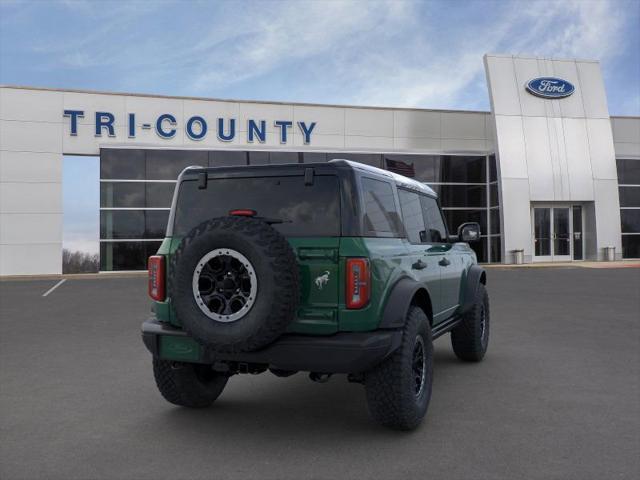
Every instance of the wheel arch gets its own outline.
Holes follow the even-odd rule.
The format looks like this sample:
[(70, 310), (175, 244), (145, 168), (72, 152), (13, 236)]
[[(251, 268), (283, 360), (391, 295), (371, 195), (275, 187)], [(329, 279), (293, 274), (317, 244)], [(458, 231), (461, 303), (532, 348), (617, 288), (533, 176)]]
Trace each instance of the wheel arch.
[(474, 301), (477, 288), (479, 284), (487, 285), (486, 270), (474, 263), (469, 269), (466, 276), (466, 282), (462, 289), (463, 295), (461, 306), (461, 313), (466, 313), (472, 308)]
[(430, 293), (426, 287), (418, 282), (408, 277), (403, 277), (397, 281), (392, 288), (385, 305), (382, 318), (378, 328), (399, 328), (403, 327), (410, 305), (421, 307), (429, 319), (431, 325), (433, 321), (433, 313)]

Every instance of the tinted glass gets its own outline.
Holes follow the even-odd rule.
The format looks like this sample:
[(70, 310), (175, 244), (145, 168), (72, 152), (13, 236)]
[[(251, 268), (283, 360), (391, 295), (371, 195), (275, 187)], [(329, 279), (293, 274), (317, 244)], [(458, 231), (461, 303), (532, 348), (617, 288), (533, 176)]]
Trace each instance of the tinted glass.
[(534, 254), (537, 256), (547, 256), (551, 254), (551, 208), (534, 208), (534, 235), (535, 249)]
[(302, 155), (303, 163), (325, 162), (328, 161), (327, 154), (328, 156), (328, 154), (320, 152), (303, 152)]
[(424, 195), (420, 195), (423, 213), (426, 225), (426, 242), (434, 242), (438, 243), (447, 241), (447, 233), (441, 213), (437, 203), (435, 199)]
[(479, 263), (484, 263), (488, 262), (487, 247), (487, 237), (483, 237), (478, 241), (474, 242), (470, 242), (469, 245), (476, 254)]
[(622, 233), (640, 233), (640, 209), (635, 210), (621, 210), (620, 213), (621, 215)]
[(125, 149), (100, 149), (100, 179), (145, 179), (145, 154), (144, 150)]
[(340, 194), (337, 176), (322, 176), (316, 175), (312, 186), (304, 185), (304, 176), (221, 179), (209, 179), (208, 188), (199, 190), (195, 180), (184, 181), (181, 185), (175, 214), (174, 235), (183, 236), (200, 223), (209, 219), (222, 216), (227, 216), (229, 211), (235, 209), (252, 209), (257, 211), (258, 216), (283, 220), (285, 223), (273, 224), (274, 228), (286, 236), (340, 236)]
[(145, 213), (145, 238), (152, 239), (161, 239), (165, 237), (169, 214), (169, 210), (147, 210)]
[(378, 180), (367, 178), (362, 178), (362, 189), (364, 201), (364, 214), (365, 230), (378, 233), (395, 233), (400, 232), (398, 214), (396, 209), (392, 187), (390, 183)]
[(487, 210), (444, 210), (444, 215), (450, 232), (457, 232), (458, 227), (463, 223), (470, 222), (475, 222), (480, 224), (481, 232), (483, 235), (487, 233)]
[(144, 234), (145, 224), (144, 211), (140, 210), (115, 210), (113, 211), (105, 210), (100, 211), (100, 239), (132, 239), (143, 238)]
[(300, 154), (296, 152), (274, 152), (269, 152), (269, 163), (272, 164), (295, 163), (299, 163)]
[(490, 196), (490, 206), (498, 206), (499, 204), (498, 184), (494, 183), (489, 186)]
[(241, 151), (209, 151), (209, 166), (213, 167), (220, 166), (240, 166), (248, 164), (248, 157), (247, 152)]
[(573, 212), (572, 216), (573, 220), (573, 260), (583, 260), (583, 237), (582, 233), (583, 228), (582, 223), (582, 206), (573, 206), (572, 208)]
[(206, 167), (208, 164), (208, 152), (204, 151), (187, 151), (165, 150), (146, 150), (146, 178), (152, 180), (176, 180), (179, 174), (188, 166), (201, 166)]
[(382, 156), (379, 154), (367, 154), (345, 153), (339, 152), (341, 153), (327, 153), (327, 160), (336, 159), (344, 159), (353, 161), (377, 167), (381, 167), (382, 161)]
[(384, 164), (385, 168), (396, 173), (428, 183), (439, 181), (437, 173), (439, 171), (440, 157), (436, 155), (391, 155), (389, 154), (384, 156)]
[(170, 208), (175, 187), (175, 183), (162, 182), (164, 183), (145, 183), (146, 193), (146, 207), (153, 208)]
[(141, 182), (100, 182), (100, 206), (104, 208), (141, 208), (145, 206), (145, 184)]
[(634, 159), (617, 159), (618, 183), (623, 184), (640, 185), (640, 160)]
[(252, 151), (248, 152), (249, 164), (252, 165), (264, 165), (269, 164), (269, 152), (264, 152)]
[(496, 159), (495, 155), (490, 155), (489, 158), (489, 170), (490, 174), (489, 178), (490, 182), (497, 181), (497, 168)]
[(640, 187), (619, 187), (620, 207), (640, 207)]
[(500, 216), (500, 210), (498, 209), (493, 209), (489, 211), (491, 223), (491, 229), (490, 234), (497, 234), (501, 233)]
[(640, 258), (640, 235), (622, 235), (622, 250), (623, 258)]
[(490, 237), (491, 257), (490, 262), (501, 262), (501, 239), (500, 235), (495, 237)]
[(435, 181), (446, 183), (486, 183), (486, 158), (483, 156), (442, 156), (439, 174), (439, 180)]
[(160, 246), (161, 242), (100, 242), (100, 269), (104, 271), (121, 270), (146, 270), (148, 257), (155, 254)]
[(486, 208), (487, 199), (486, 196), (487, 187), (483, 185), (430, 185), (438, 195), (442, 208), (453, 207), (482, 208)]
[(420, 243), (423, 241), (426, 229), (419, 195), (402, 189), (398, 189), (398, 193), (399, 197), (404, 225), (408, 240), (413, 243)]

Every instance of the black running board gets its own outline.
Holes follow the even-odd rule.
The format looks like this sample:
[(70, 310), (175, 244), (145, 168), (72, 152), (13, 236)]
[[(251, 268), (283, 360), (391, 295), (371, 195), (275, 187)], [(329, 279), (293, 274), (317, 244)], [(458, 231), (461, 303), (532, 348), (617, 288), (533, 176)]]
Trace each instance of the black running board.
[(432, 328), (432, 339), (436, 340), (435, 339), (450, 331), (458, 325), (462, 320), (462, 316), (456, 316), (442, 322), (438, 324)]

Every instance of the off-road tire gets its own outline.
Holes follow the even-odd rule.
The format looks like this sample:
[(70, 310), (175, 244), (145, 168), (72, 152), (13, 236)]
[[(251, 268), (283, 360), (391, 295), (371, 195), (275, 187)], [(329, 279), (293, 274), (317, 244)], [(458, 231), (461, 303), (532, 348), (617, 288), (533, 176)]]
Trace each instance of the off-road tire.
[(488, 347), (490, 327), (490, 318), (489, 299), (487, 291), (483, 284), (479, 284), (476, 290), (473, 306), (464, 316), (462, 322), (451, 331), (451, 342), (455, 355), (462, 360), (472, 362), (480, 362), (484, 357)]
[[(264, 221), (246, 217), (221, 217), (204, 222), (193, 229), (181, 242), (171, 260), (168, 278), (168, 291), (174, 308), (184, 330), (203, 346), (218, 352), (240, 352), (257, 350), (271, 343), (282, 334), (295, 317), (299, 302), (299, 271), (295, 254), (285, 237)], [(204, 255), (218, 248), (227, 248), (235, 250), (247, 258), (255, 271), (258, 288), (254, 303), (244, 316), (235, 321), (224, 323), (208, 317), (195, 302), (192, 284), (194, 269)]]
[(226, 385), (228, 377), (212, 370), (210, 366), (197, 364), (176, 362), (154, 359), (153, 364), (154, 377), (158, 388), (163, 397), (170, 403), (180, 406), (192, 408), (203, 408), (208, 407), (219, 397)]
[[(401, 346), (380, 364), (365, 374), (365, 386), (368, 409), (374, 420), (387, 427), (399, 430), (412, 430), (420, 424), (427, 411), (431, 396), (433, 372), (433, 349), (430, 325), (426, 314), (419, 307), (411, 306), (408, 312), (402, 336)], [(416, 395), (416, 386), (413, 368), (414, 352), (419, 336), (422, 340), (425, 359), (425, 374), (421, 393)]]

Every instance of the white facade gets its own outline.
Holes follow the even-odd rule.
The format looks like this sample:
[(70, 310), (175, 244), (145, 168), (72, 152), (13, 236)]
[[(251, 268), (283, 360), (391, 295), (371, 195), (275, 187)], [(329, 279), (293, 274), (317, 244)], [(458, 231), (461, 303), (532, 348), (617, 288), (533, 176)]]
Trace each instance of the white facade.
[[(511, 262), (510, 250), (524, 249), (526, 261), (531, 261), (531, 202), (578, 202), (584, 205), (586, 214), (587, 258), (602, 258), (602, 246), (615, 246), (620, 253), (620, 221), (615, 160), (617, 151), (630, 158), (640, 157), (640, 118), (609, 118), (603, 82), (597, 61), (564, 61), (492, 55), (485, 57), (492, 112), (447, 111), (231, 101), (11, 87), (0, 87), (0, 275), (61, 273), (62, 227), (62, 155), (98, 155), (102, 146), (175, 149), (269, 149), (399, 153), (482, 154), (497, 153), (501, 192), (503, 261)], [(553, 74), (567, 79), (577, 87), (574, 95), (560, 100), (546, 100), (529, 95), (523, 88), (527, 78)], [(209, 131), (203, 140), (194, 140), (186, 134), (186, 122), (195, 115), (207, 120)], [(218, 139), (216, 119), (236, 119), (237, 134), (231, 142)], [(248, 139), (249, 120), (266, 121), (265, 142)], [(96, 136), (96, 111), (113, 114), (113, 137), (105, 126)], [(172, 114), (176, 124), (165, 121), (160, 128), (176, 131), (170, 139), (159, 136), (155, 122), (162, 114)], [(287, 141), (282, 143), (275, 121), (291, 121)], [(309, 143), (305, 143), (299, 122), (316, 123)], [(83, 116), (76, 115), (77, 131), (72, 135), (72, 120), (64, 111), (83, 111)], [(132, 137), (131, 113), (136, 115)]]
[[(605, 247), (616, 246), (617, 255), (621, 257), (621, 239), (616, 156), (603, 79), (598, 62), (586, 60), (556, 60), (533, 57), (519, 57), (500, 55), (486, 55), (485, 62), (493, 116), (495, 120), (503, 210), (504, 236), (503, 247), (506, 253), (519, 249), (524, 249), (525, 261), (531, 261), (533, 254), (531, 205), (535, 202), (552, 202), (556, 204), (581, 204), (586, 213), (587, 258), (601, 260)], [(537, 77), (561, 77), (575, 85), (575, 93), (569, 97), (552, 100), (533, 95), (526, 91), (525, 86), (528, 80)], [(626, 139), (633, 145), (634, 135), (630, 124)]]

